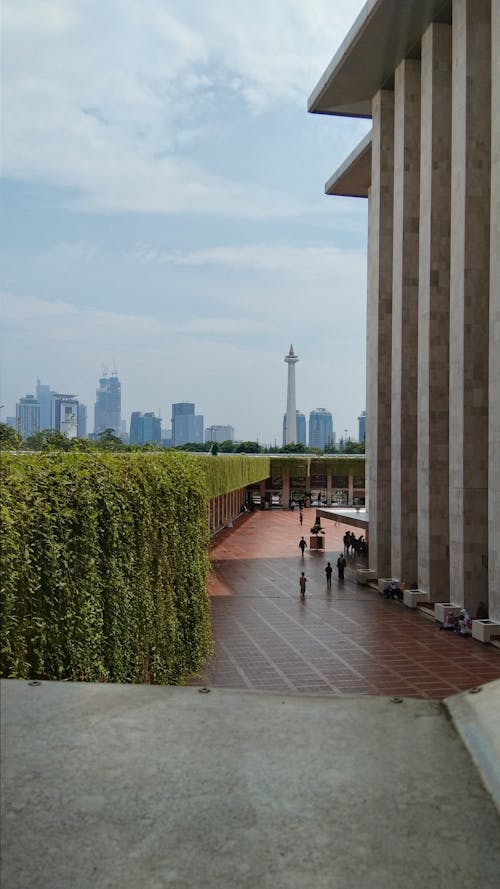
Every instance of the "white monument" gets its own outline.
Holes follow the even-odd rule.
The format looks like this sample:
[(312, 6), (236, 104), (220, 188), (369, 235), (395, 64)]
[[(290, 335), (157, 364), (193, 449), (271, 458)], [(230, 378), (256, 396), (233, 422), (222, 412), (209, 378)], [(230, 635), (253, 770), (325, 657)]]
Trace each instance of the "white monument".
[(286, 444), (297, 443), (296, 418), (296, 406), (295, 383), (295, 365), (299, 359), (295, 353), (291, 344), (289, 354), (283, 359), (288, 365), (287, 400), (286, 423)]

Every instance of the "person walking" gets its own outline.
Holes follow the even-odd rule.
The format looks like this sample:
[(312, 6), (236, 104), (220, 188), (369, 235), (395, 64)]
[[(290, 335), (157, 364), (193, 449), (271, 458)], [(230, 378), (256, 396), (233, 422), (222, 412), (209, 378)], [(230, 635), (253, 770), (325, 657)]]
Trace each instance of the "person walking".
[(302, 572), (299, 579), (300, 594), (301, 598), (305, 597), (307, 579), (305, 576), (304, 572)]
[(325, 570), (327, 589), (331, 589), (331, 584), (332, 572), (333, 570), (330, 562), (328, 562), (326, 568), (325, 566)]
[(302, 527), (303, 521), (303, 512), (302, 508), (300, 508), (299, 515), (299, 522)]
[(344, 573), (346, 565), (346, 560), (343, 554), (340, 554), (338, 560), (337, 558), (337, 562), (338, 576), (339, 580), (344, 580)]
[(298, 545), (301, 551), (302, 559), (304, 556), (304, 551), (307, 546), (306, 542), (303, 536), (302, 536), (300, 540)]

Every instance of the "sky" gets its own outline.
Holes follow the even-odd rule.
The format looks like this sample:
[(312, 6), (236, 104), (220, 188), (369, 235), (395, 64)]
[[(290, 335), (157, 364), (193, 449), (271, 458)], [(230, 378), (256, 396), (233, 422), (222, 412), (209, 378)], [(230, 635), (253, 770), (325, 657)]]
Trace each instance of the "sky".
[(122, 417), (129, 423), (131, 411), (159, 411), (168, 429), (172, 402), (193, 401), (208, 425), (233, 425), (237, 439), (281, 444), (287, 375), (284, 359), (292, 343), (300, 359), (296, 367), (297, 408), (307, 414), (318, 406), (332, 411), (335, 435), (357, 437), (357, 417), (365, 407), (366, 258), (367, 201), (324, 195), (324, 184), (368, 130), (371, 122), (307, 114), (307, 99), (365, 3), (358, 0), (81, 0), (3, 0), (1, 247), (0, 419), (15, 414), (15, 401), (34, 390), (37, 378), (57, 391), (74, 393), (87, 405), (91, 432), (95, 391), (103, 370), (117, 370), (122, 386)]

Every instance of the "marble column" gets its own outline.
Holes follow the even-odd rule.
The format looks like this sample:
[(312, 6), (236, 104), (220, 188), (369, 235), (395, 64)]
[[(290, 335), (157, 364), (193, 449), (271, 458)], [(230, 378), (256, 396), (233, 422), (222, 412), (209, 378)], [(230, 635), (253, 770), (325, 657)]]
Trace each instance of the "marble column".
[(370, 567), (379, 576), (390, 576), (391, 545), (390, 541), (391, 525), (391, 370), (393, 226), (394, 94), (391, 90), (378, 91), (372, 101), (372, 169), (368, 219), (367, 367), (367, 433), (366, 437), (369, 495), (370, 549)]
[(450, 314), (450, 585), (452, 600), (465, 606), (474, 614), (480, 600), (486, 600), (488, 592), (488, 435), (490, 210), (491, 104), (491, 0), (453, 0), (453, 19), (451, 215)]
[(421, 124), (418, 330), (417, 496), (418, 588), (429, 592), (431, 601), (449, 601), (449, 484), (449, 311), (450, 293), (451, 103), (452, 33), (449, 24), (430, 24), (422, 38), (421, 51)]
[(490, 298), (489, 440), (489, 616), (500, 622), (500, 429), (500, 244), (500, 33), (500, 4), (494, 0), (492, 4), (492, 50), (491, 139), (491, 167)]
[(419, 232), (420, 126), (420, 102), (421, 82), (420, 61), (412, 59), (404, 59), (395, 71), (394, 108), (394, 225), (393, 248), (392, 323), (391, 447), (391, 575), (411, 582), (417, 578), (417, 406), (418, 324)]

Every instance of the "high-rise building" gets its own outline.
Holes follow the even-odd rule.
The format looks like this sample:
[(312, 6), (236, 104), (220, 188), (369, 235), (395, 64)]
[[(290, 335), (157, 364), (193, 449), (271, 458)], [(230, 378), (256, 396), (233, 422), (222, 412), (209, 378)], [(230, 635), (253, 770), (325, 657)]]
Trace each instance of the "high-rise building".
[(161, 419), (155, 416), (153, 412), (142, 413), (140, 412), (132, 412), (131, 417), (129, 443), (141, 445), (149, 443), (152, 444), (161, 444)]
[(318, 408), (310, 412), (309, 419), (309, 447), (316, 448), (323, 450), (326, 447), (332, 445), (334, 440), (333, 435), (333, 429), (332, 414), (324, 408)]
[(16, 404), (16, 430), (23, 440), (27, 437), (40, 431), (40, 404), (33, 394), (28, 394)]
[(51, 393), (51, 424), (50, 428), (59, 432), (67, 438), (76, 438), (78, 435), (78, 415), (79, 403), (77, 399), (74, 395), (58, 393)]
[(172, 437), (174, 446), (189, 443), (203, 443), (203, 437), (204, 417), (201, 415), (195, 415), (195, 407), (194, 403), (176, 403), (172, 405)]
[(363, 442), (366, 437), (366, 411), (362, 411), (358, 418), (358, 441)]
[(96, 392), (94, 430), (97, 435), (107, 429), (112, 429), (115, 435), (119, 436), (121, 428), (121, 385), (117, 373), (115, 371), (110, 375), (104, 374), (99, 380), (99, 386)]
[(234, 426), (214, 425), (209, 427), (205, 431), (205, 442), (213, 442), (234, 441)]
[(288, 354), (284, 359), (288, 366), (287, 389), (287, 408), (286, 412), (287, 416), (286, 427), (286, 444), (297, 443), (296, 414), (295, 376), (295, 364), (300, 360), (294, 352), (292, 344)]
[(79, 403), (78, 407), (77, 426), (77, 430), (78, 438), (87, 438), (87, 407), (84, 403)]
[[(297, 410), (296, 413), (296, 443), (306, 445), (307, 441), (306, 424), (306, 419), (305, 414)], [(287, 424), (287, 415), (285, 412), (283, 419), (283, 447), (287, 442), (286, 434)]]
[(36, 397), (40, 406), (40, 431), (51, 429), (51, 404), (52, 392), (49, 385), (42, 384), (38, 378), (36, 388)]
[(396, 577), (416, 584), (432, 602), (450, 602), (475, 614), (480, 603), (486, 603), (490, 619), (500, 622), (500, 286), (500, 67), (500, 3), (496, 0), (404, 0), (369, 0), (310, 97), (309, 108), (315, 113), (371, 118), (371, 129), (327, 182), (327, 194), (367, 198), (368, 228), (367, 360), (367, 447), (370, 567), (377, 577)]

